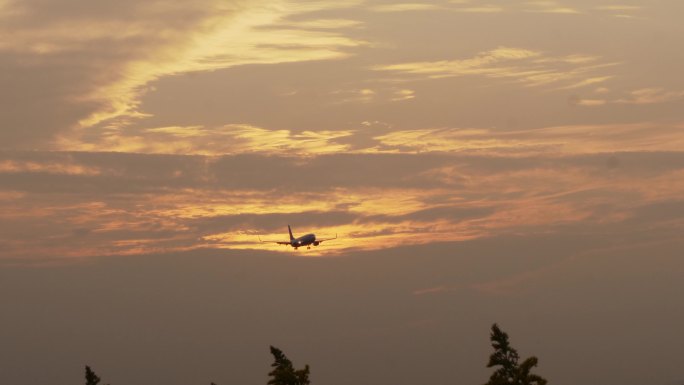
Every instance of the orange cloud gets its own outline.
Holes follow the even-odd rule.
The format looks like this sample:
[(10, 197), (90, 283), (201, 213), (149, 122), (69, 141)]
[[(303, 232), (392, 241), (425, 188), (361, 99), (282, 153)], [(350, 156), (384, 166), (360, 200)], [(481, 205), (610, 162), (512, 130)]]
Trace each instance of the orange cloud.
[(149, 212), (155, 216), (163, 216), (179, 218), (196, 218), (246, 214), (296, 214), (302, 212), (302, 201), (306, 201), (306, 211), (315, 212), (331, 212), (343, 208), (347, 212), (368, 216), (400, 216), (431, 207), (425, 201), (445, 192), (441, 190), (398, 189), (349, 189), (337, 188), (315, 194), (311, 193), (305, 195), (293, 194), (280, 196), (274, 201), (273, 191), (249, 191), (207, 192), (191, 190), (167, 196), (163, 196), (155, 199), (164, 209)]
[[(137, 192), (89, 193), (78, 188), (73, 192), (22, 192), (11, 186), (0, 194), (0, 223), (4, 224), (0, 237), (6, 256), (48, 257), (55, 255), (74, 257), (93, 255), (133, 254), (210, 247), (233, 249), (259, 249), (293, 253), (288, 247), (258, 242), (257, 234), (270, 241), (286, 238), (285, 225), (293, 218), (311, 218), (310, 224), (295, 226), (295, 234), (314, 232), (320, 237), (332, 237), (338, 233), (338, 239), (309, 250), (298, 250), (301, 256), (337, 255), (362, 250), (372, 250), (437, 242), (455, 242), (491, 236), (555, 231), (558, 226), (581, 225), (585, 226), (616, 225), (634, 217), (642, 206), (680, 199), (684, 186), (684, 171), (677, 168), (664, 172), (631, 173), (629, 167), (622, 171), (617, 162), (614, 168), (552, 157), (526, 159), (473, 157), (445, 157), (442, 165), (421, 173), (408, 172), (404, 178), (409, 184), (413, 179), (421, 181), (420, 188), (328, 187), (314, 193), (305, 189), (284, 194), (268, 189), (242, 189), (223, 187), (209, 174), (192, 188), (174, 186), (174, 175), (162, 172), (162, 188)], [(135, 174), (128, 184), (143, 184), (149, 179)], [(113, 170), (101, 175), (79, 175), (84, 178), (114, 177)], [(518, 164), (509, 170), (498, 163)], [(660, 222), (649, 220), (643, 226), (654, 226)], [(496, 164), (482, 168), (479, 162)], [(31, 173), (31, 168), (23, 168), (21, 173)]]
[[(376, 250), (402, 246), (450, 241), (462, 241), (475, 238), (482, 235), (465, 228), (465, 226), (452, 224), (443, 220), (434, 222), (407, 221), (395, 222), (360, 222), (315, 229), (317, 237), (333, 237), (337, 234), (337, 239), (325, 242), (317, 247), (313, 246), (305, 251), (301, 250), (298, 252), (304, 256), (338, 255), (353, 251), (368, 250)], [(239, 231), (209, 235), (201, 238), (214, 247), (233, 249), (257, 249), (293, 253), (292, 248), (288, 246), (259, 242), (256, 231)], [(287, 233), (268, 233), (260, 235), (263, 240), (287, 240)]]

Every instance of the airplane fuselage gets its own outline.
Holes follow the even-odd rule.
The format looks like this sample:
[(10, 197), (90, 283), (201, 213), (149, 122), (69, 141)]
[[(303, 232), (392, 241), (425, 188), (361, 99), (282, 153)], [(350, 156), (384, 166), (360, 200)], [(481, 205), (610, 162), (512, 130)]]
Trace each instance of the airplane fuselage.
[(307, 234), (300, 237), (294, 239), (290, 241), (290, 245), (296, 249), (297, 248), (303, 246), (309, 246), (313, 244), (314, 246), (318, 246), (319, 242), (315, 240), (317, 239), (316, 238), (315, 234)]

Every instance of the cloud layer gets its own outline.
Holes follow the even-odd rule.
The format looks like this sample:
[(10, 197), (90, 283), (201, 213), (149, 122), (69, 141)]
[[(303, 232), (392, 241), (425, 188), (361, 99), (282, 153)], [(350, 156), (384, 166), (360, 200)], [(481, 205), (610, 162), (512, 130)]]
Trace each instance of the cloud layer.
[[(2, 186), (3, 254), (6, 258), (130, 254), (212, 247), (287, 251), (284, 247), (259, 243), (257, 237), (281, 239), (287, 223), (300, 233), (314, 230), (321, 236), (340, 236), (333, 244), (308, 255), (348, 253), (352, 251), (517, 234), (561, 232), (568, 226), (598, 227), (608, 226), (620, 232), (659, 228), (661, 237), (681, 230), (682, 223), (673, 213), (680, 211), (684, 161), (679, 153), (622, 152), (564, 156), (560, 157), (405, 154), (332, 155), (309, 158), (246, 155), (227, 157), (67, 153), (5, 153), (0, 163)], [(666, 206), (679, 207), (667, 213), (659, 210)]]

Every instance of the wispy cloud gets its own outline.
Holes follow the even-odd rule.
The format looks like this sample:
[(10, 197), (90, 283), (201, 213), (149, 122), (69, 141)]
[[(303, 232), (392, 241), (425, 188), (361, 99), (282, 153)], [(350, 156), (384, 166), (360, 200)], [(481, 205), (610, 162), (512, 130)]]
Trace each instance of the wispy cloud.
[(414, 62), (381, 66), (374, 68), (379, 71), (389, 71), (406, 74), (425, 75), (432, 78), (437, 78), (453, 76), (460, 76), (472, 74), (478, 75), (492, 73), (497, 69), (490, 66), (503, 62), (519, 60), (532, 58), (541, 56), (542, 53), (524, 49), (507, 47), (500, 47), (493, 50), (480, 53), (473, 58), (458, 60), (448, 60), (429, 62)]
[[(349, 21), (328, 23), (329, 28), (321, 28), (325, 23), (284, 21), (299, 13), (333, 8), (357, 3), (352, 1), (338, 3), (316, 2), (253, 2), (204, 0), (193, 4), (172, 2), (154, 3), (121, 2), (115, 7), (100, 5), (72, 13), (30, 1), (22, 4), (20, 14), (0, 26), (0, 33), (13, 39), (0, 39), (0, 50), (8, 57), (18, 58), (15, 62), (31, 63), (30, 66), (9, 66), (6, 70), (14, 80), (8, 86), (29, 94), (34, 88), (26, 78), (40, 84), (42, 77), (26, 76), (27, 71), (48, 75), (40, 88), (53, 91), (36, 95), (35, 100), (50, 99), (44, 102), (49, 106), (60, 106), (54, 110), (45, 109), (44, 114), (21, 122), (37, 130), (47, 130), (49, 134), (64, 133), (72, 129), (125, 125), (135, 119), (148, 116), (140, 108), (140, 97), (148, 91), (147, 85), (161, 77), (189, 72), (208, 71), (240, 65), (337, 59), (348, 55), (347, 49), (365, 43), (345, 37), (341, 29), (349, 27)], [(19, 111), (4, 115), (0, 123), (11, 128), (5, 141), (15, 141), (29, 130), (14, 130), (16, 118), (11, 114), (24, 114), (24, 105), (10, 108)]]
[(615, 4), (611, 5), (603, 5), (595, 7), (595, 11), (596, 10), (603, 13), (607, 13), (613, 16), (613, 17), (630, 19), (638, 17), (638, 13), (644, 9), (644, 7), (635, 5)]
[(440, 286), (439, 286), (421, 289), (415, 290), (412, 294), (416, 296), (431, 295), (440, 294), (457, 290), (456, 288), (444, 285)]
[(470, 152), (507, 155), (558, 154), (573, 154), (630, 151), (677, 151), (684, 147), (684, 136), (681, 125), (669, 125), (654, 123), (642, 124), (561, 126), (519, 131), (498, 131), (483, 129), (429, 129), (396, 131), (374, 138), (388, 149), (413, 152)]
[(59, 163), (49, 162), (44, 162), (17, 160), (5, 160), (0, 162), (0, 173), (40, 173), (66, 175), (76, 175), (93, 176), (102, 174), (100, 169), (94, 167), (90, 167), (80, 164), (76, 164), (72, 162)]
[(504, 12), (505, 8), (497, 5), (487, 4), (481, 5), (469, 6), (453, 8), (453, 11), (469, 13), (480, 13), (484, 14), (499, 13)]
[(395, 3), (393, 4), (386, 4), (376, 5), (370, 8), (372, 10), (376, 12), (409, 12), (414, 11), (435, 10), (444, 9), (440, 6), (435, 4), (429, 3)]
[(608, 11), (618, 11), (622, 12), (629, 11), (637, 11), (643, 9), (643, 7), (642, 6), (630, 5), (603, 5), (601, 6), (597, 6), (596, 8), (597, 10)]
[(359, 20), (347, 19), (315, 19), (315, 20), (287, 21), (275, 24), (270, 29), (282, 30), (285, 29), (295, 29), (297, 30), (308, 29), (319, 30), (317, 29), (328, 30), (332, 30), (362, 28), (365, 24)]
[(684, 91), (668, 91), (663, 88), (647, 88), (635, 90), (629, 93), (629, 97), (614, 101), (617, 103), (630, 104), (653, 104), (669, 102), (677, 100), (682, 100), (684, 97)]
[(142, 86), (163, 76), (188, 72), (213, 70), (247, 64), (266, 64), (342, 58), (347, 55), (343, 49), (364, 44), (345, 37), (337, 32), (311, 29), (311, 21), (301, 26), (294, 24), (281, 29), (263, 28), (274, 24), (296, 12), (298, 8), (294, 6), (288, 11), (283, 11), (289, 7), (268, 6), (242, 10), (239, 18), (227, 17), (203, 22), (210, 25), (203, 34), (195, 37), (192, 45), (167, 47), (174, 51), (172, 56), (170, 51), (164, 51), (161, 63), (159, 55), (154, 62), (143, 61), (132, 64), (128, 69), (129, 74), (108, 87), (100, 88), (94, 97), (98, 99), (112, 98), (112, 95), (118, 95), (118, 101), (113, 101), (111, 110), (102, 114), (96, 114), (81, 122), (81, 126), (91, 126), (121, 115), (135, 115)]
[(552, 14), (581, 14), (580, 10), (557, 1), (545, 0), (521, 2), (494, 2), (482, 0), (453, 0), (441, 4), (412, 2), (403, 3), (374, 5), (370, 9), (376, 12), (405, 12), (428, 11), (444, 11), (468, 13), (478, 13), (487, 14), (509, 12), (522, 12)]
[(431, 3), (411, 2), (374, 5), (370, 9), (376, 12), (408, 12), (431, 11), (445, 11), (469, 13), (512, 13), (519, 12), (535, 14), (556, 15), (575, 15), (588, 14), (596, 11), (604, 13), (609, 13), (615, 16), (632, 16), (645, 7), (641, 6), (620, 4), (597, 5), (593, 4), (579, 4), (568, 1), (548, 0), (514, 1), (502, 1), (496, 2), (485, 0), (452, 0), (442, 3)]
[(378, 93), (376, 90), (369, 88), (364, 88), (360, 89), (344, 90), (339, 90), (332, 92), (338, 99), (337, 103), (369, 103), (375, 101), (378, 97)]
[(234, 124), (216, 127), (186, 126), (157, 127), (130, 131), (112, 131), (105, 135), (86, 141), (80, 138), (60, 141), (60, 147), (76, 151), (88, 151), (101, 150), (137, 153), (178, 154), (221, 155), (227, 154), (262, 153), (277, 155), (287, 154), (306, 156), (349, 151), (350, 146), (337, 141), (352, 135), (354, 131), (308, 131), (294, 132), (290, 130), (272, 130), (244, 124)]
[(335, 103), (375, 103), (398, 102), (410, 100), (415, 98), (415, 91), (411, 89), (405, 88), (390, 87), (388, 88), (367, 88), (347, 90), (342, 90), (334, 91), (333, 94), (337, 97)]
[(528, 1), (524, 3), (528, 8), (525, 10), (528, 12), (545, 13), (556, 14), (578, 14), (581, 12), (574, 8), (562, 5), (560, 2), (552, 0), (538, 0), (534, 1)]
[[(89, 141), (78, 140), (60, 143), (61, 147), (76, 151), (92, 151), (99, 150), (153, 154), (178, 154), (211, 155), (250, 154), (285, 155), (307, 157), (329, 154), (394, 153), (476, 153), (499, 156), (564, 155), (612, 152), (651, 151), (677, 151), (684, 147), (684, 135), (679, 124), (645, 123), (553, 126), (526, 130), (504, 130), (485, 128), (434, 128), (399, 130), (384, 126), (380, 127), (377, 134), (369, 134), (363, 128), (345, 130), (297, 131), (282, 129), (270, 129), (243, 124), (234, 124), (215, 127), (193, 126), (181, 126), (146, 128), (124, 132), (112, 131), (107, 135), (94, 137)], [(675, 100), (675, 93), (654, 93), (638, 92), (634, 99), (609, 102), (616, 103), (645, 104)], [(413, 91), (400, 89), (390, 95), (395, 103), (410, 100), (414, 97)], [(605, 106), (609, 101), (598, 99), (576, 99), (575, 105), (590, 107)], [(354, 95), (355, 99), (345, 102), (369, 102), (377, 97), (375, 91)]]
[(394, 91), (393, 96), (391, 100), (394, 101), (400, 101), (409, 100), (415, 98), (415, 91), (414, 91), (410, 89), (400, 89)]
[(599, 76), (597, 77), (591, 77), (577, 82), (568, 86), (562, 87), (560, 89), (571, 89), (580, 88), (592, 85), (600, 84), (605, 82), (613, 78), (613, 76)]
[(587, 79), (588, 75), (603, 68), (615, 65), (614, 63), (600, 63), (598, 57), (582, 55), (574, 55), (558, 57), (547, 56), (542, 52), (520, 48), (510, 47), (500, 47), (489, 51), (482, 52), (471, 58), (465, 59), (415, 62), (378, 66), (375, 70), (402, 75), (406, 81), (423, 78), (436, 79), (449, 77), (478, 76), (515, 80), (530, 86), (536, 86), (555, 85), (561, 88), (578, 88), (604, 82), (612, 76), (593, 76)]
[(605, 100), (601, 99), (580, 99), (576, 101), (576, 105), (592, 107), (607, 105), (605, 104), (609, 103)]
[[(666, 103), (678, 101), (684, 99), (684, 91), (670, 91), (660, 87), (646, 88), (634, 90), (629, 92), (624, 97), (611, 99), (605, 98), (601, 99), (595, 98), (580, 98), (576, 101), (576, 105), (592, 107), (621, 104), (646, 105)], [(607, 89), (599, 89), (597, 94), (605, 94), (611, 91)]]

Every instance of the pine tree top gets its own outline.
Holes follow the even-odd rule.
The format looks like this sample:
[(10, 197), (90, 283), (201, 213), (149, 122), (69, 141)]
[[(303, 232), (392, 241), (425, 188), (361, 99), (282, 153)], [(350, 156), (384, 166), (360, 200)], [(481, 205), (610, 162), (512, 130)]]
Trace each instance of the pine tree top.
[(85, 373), (86, 385), (97, 385), (101, 380), (90, 367), (86, 365), (85, 369)]
[(493, 324), (490, 336), (491, 344), (495, 351), (490, 355), (487, 367), (499, 367), (491, 376), (489, 381), (486, 385), (547, 385), (547, 380), (537, 375), (530, 373), (532, 368), (536, 366), (539, 360), (534, 356), (528, 358), (521, 364), (519, 364), (520, 357), (516, 349), (511, 346), (508, 338), (508, 334), (502, 331), (497, 324)]

